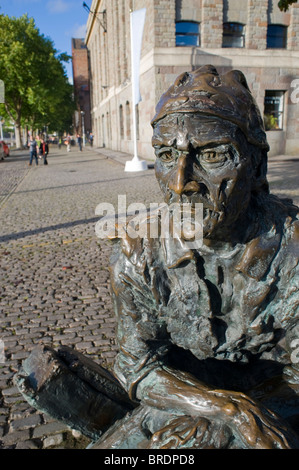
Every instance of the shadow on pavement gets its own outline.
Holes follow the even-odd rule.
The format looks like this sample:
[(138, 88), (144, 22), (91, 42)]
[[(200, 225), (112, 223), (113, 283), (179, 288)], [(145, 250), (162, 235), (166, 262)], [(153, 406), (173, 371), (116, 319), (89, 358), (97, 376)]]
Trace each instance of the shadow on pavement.
[[(48, 187), (44, 187), (36, 189), (32, 189), (21, 191), (16, 190), (14, 194), (19, 195), (19, 194), (35, 192), (42, 192), (48, 190), (54, 190), (58, 189), (63, 188), (78, 186), (90, 185), (94, 184), (98, 184), (110, 182), (117, 182), (122, 180), (126, 180), (129, 178), (127, 177), (124, 177), (120, 178), (102, 180), (90, 181), (85, 182), (81, 182), (64, 185)], [(139, 173), (138, 178), (142, 178), (151, 176), (150, 174), (146, 174), (140, 175)], [(132, 175), (130, 176), (133, 180), (133, 177), (138, 175)], [(72, 170), (69, 171), (72, 172)]]
[(94, 217), (89, 219), (83, 219), (75, 221), (64, 223), (54, 225), (47, 227), (43, 227), (32, 230), (24, 231), (18, 233), (14, 233), (6, 235), (0, 236), (0, 243), (13, 240), (17, 240), (29, 236), (41, 233), (58, 230), (60, 229), (72, 227), (85, 224), (94, 223), (98, 221), (100, 217)]

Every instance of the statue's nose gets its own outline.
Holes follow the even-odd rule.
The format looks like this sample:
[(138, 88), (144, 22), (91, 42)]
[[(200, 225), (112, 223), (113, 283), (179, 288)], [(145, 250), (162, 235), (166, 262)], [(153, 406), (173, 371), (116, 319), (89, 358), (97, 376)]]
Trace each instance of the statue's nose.
[(201, 192), (201, 186), (200, 182), (194, 180), (190, 166), (187, 169), (188, 163), (188, 153), (180, 155), (177, 162), (177, 166), (173, 173), (169, 182), (169, 189), (175, 192), (176, 194), (181, 195), (185, 192)]
[(177, 166), (170, 180), (169, 185), (169, 189), (175, 192), (176, 194), (181, 195), (184, 189), (186, 182), (186, 175), (187, 159), (187, 155), (183, 154), (185, 155), (180, 155), (177, 162)]

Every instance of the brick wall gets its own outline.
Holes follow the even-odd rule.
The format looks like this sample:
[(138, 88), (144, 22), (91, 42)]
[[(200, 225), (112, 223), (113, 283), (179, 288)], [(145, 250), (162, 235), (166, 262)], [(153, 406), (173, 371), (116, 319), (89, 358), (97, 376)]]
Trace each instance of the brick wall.
[(246, 29), (246, 48), (253, 49), (266, 49), (267, 25), (268, 0), (248, 0), (248, 15)]
[(179, 21), (184, 20), (201, 22), (202, 18), (202, 0), (197, 0), (196, 2), (196, 6), (195, 8), (194, 0), (179, 0), (181, 1), (175, 2), (176, 12), (176, 20)]
[(205, 47), (212, 48), (219, 48), (222, 46), (223, 14), (223, 0), (202, 0), (202, 12), (201, 35), (201, 45), (204, 49)]
[[(88, 51), (85, 45), (83, 40), (80, 38), (72, 38), (72, 60), (73, 76), (75, 95), (76, 99), (78, 103), (78, 109), (85, 112), (85, 126), (88, 131), (92, 130), (91, 129), (90, 102), (89, 76), (88, 57)], [(81, 124), (80, 129), (81, 131)]]
[(155, 17), (154, 33), (155, 47), (175, 47), (175, 2), (171, 2), (168, 0), (154, 0), (154, 19)]
[(288, 49), (291, 50), (298, 50), (299, 48), (299, 4), (297, 3), (298, 4), (293, 4), (290, 8), (290, 25), (288, 29)]
[(79, 86), (82, 84), (88, 83), (88, 61), (87, 48), (81, 46), (84, 46), (84, 42), (82, 39), (78, 39), (74, 38), (72, 41), (72, 52), (73, 74), (74, 82), (75, 86)]

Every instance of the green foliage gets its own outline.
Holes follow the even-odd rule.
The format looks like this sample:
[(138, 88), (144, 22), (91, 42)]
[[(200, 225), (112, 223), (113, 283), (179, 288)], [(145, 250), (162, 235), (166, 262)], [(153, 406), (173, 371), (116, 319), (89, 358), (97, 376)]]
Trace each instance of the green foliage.
[(63, 63), (70, 58), (65, 54), (58, 54), (51, 40), (40, 33), (33, 20), (26, 15), (18, 18), (0, 15), (0, 77), (5, 83), (5, 104), (0, 106), (0, 113), (13, 120), (17, 127), (26, 125), (33, 128), (43, 128), (47, 125), (49, 130), (67, 130), (72, 120), (72, 114), (75, 107), (73, 100), (73, 86), (68, 82)]
[(297, 0), (280, 0), (278, 3), (278, 8), (279, 6), (280, 10), (286, 12), (291, 4), (296, 3), (297, 3)]

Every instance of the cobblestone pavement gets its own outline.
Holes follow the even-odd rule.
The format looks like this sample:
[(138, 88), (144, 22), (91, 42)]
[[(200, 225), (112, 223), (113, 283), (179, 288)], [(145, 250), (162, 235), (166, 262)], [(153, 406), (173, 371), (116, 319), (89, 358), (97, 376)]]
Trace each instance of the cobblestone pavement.
[[(64, 149), (51, 149), (48, 167), (41, 164), (28, 168), (28, 156), (16, 155), (5, 161), (0, 167), (0, 183), (6, 198), (0, 209), (0, 279), (0, 337), (5, 347), (5, 363), (0, 365), (0, 439), (2, 448), (12, 448), (85, 447), (87, 441), (75, 433), (68, 432), (66, 427), (31, 408), (13, 385), (12, 379), (22, 361), (37, 344), (69, 345), (76, 348), (99, 362), (105, 367), (110, 368), (116, 352), (114, 322), (109, 291), (108, 268), (111, 244), (97, 238), (95, 232), (95, 208), (101, 202), (110, 202), (117, 208), (117, 194), (126, 195), (128, 205), (135, 201), (146, 203), (160, 201), (160, 194), (152, 169), (138, 173), (124, 173), (124, 165), (93, 150), (78, 152), (74, 147), (68, 155)], [(20, 182), (16, 189), (18, 177)]]
[[(0, 449), (85, 448), (89, 441), (64, 425), (33, 409), (22, 397), (13, 384), (13, 376), (29, 353), (37, 344), (68, 345), (77, 349), (107, 368), (111, 368), (117, 349), (115, 342), (115, 324), (110, 296), (108, 267), (111, 250), (110, 242), (98, 239), (95, 233), (95, 208), (101, 202), (110, 202), (117, 208), (117, 195), (126, 195), (127, 207), (133, 202), (151, 203), (161, 201), (160, 192), (152, 168), (140, 173), (124, 173), (124, 161), (132, 157), (101, 149), (90, 149), (79, 152), (74, 147), (70, 153), (51, 147), (48, 166), (41, 165), (28, 167), (28, 154), (16, 151), (0, 165), (0, 339), (4, 344), (5, 359), (0, 365)], [(284, 197), (292, 197), (299, 205), (298, 175), (299, 158), (281, 156), (269, 161), (269, 178), (272, 190)]]

